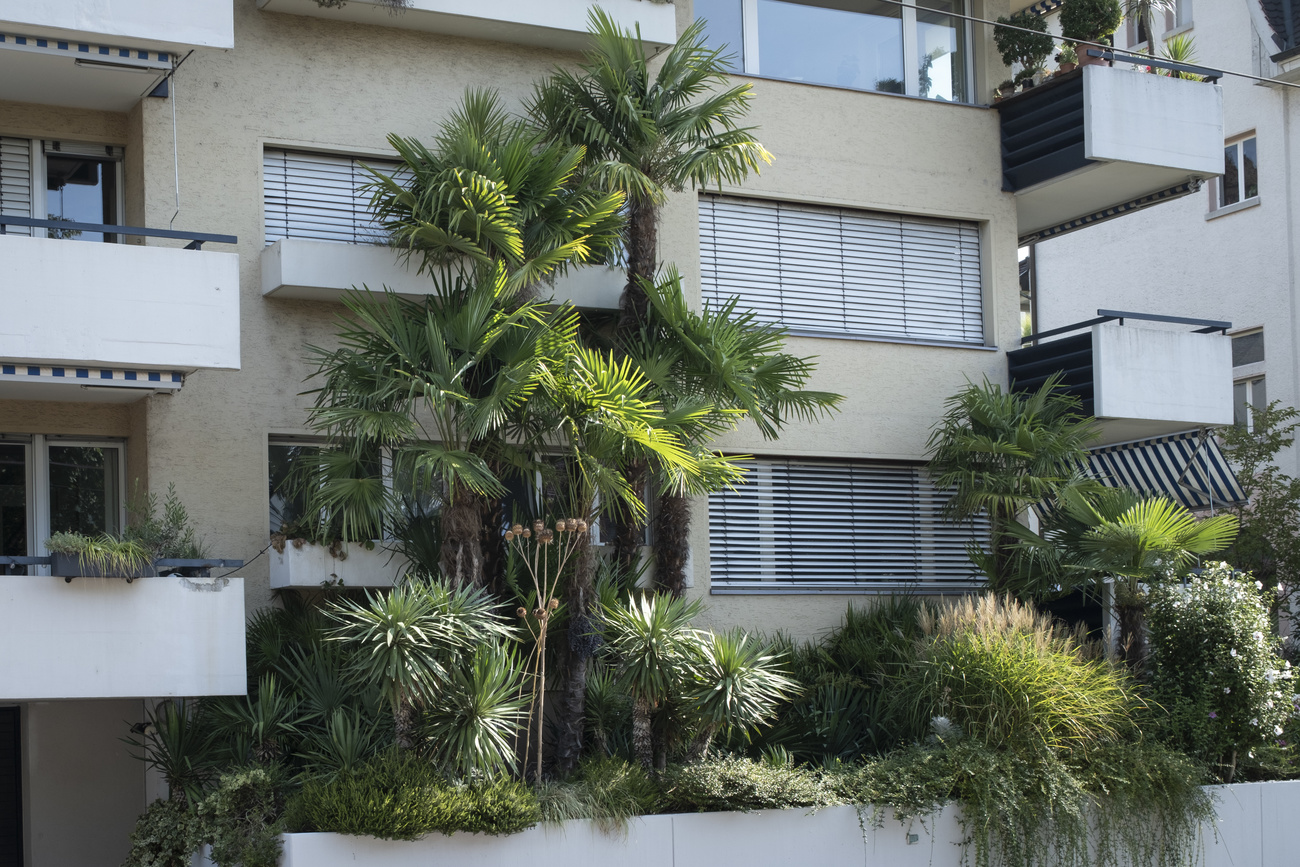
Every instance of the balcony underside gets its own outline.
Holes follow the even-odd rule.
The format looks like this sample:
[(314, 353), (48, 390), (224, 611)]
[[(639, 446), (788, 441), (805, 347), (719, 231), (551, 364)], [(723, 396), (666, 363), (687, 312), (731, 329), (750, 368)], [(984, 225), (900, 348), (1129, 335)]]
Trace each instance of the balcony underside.
[[(292, 238), (276, 241), (262, 251), (262, 294), (267, 297), (339, 302), (346, 290), (366, 288), (375, 291), (388, 290), (407, 297), (421, 297), (431, 291), (431, 282), (401, 261), (399, 254), (389, 247)], [(557, 278), (553, 286), (539, 286), (537, 296), (543, 299), (552, 297), (588, 309), (615, 309), (626, 279), (622, 271), (601, 266), (573, 268), (567, 275)]]
[[(431, 32), (478, 39), (539, 46), (558, 50), (579, 51), (588, 46), (587, 15), (592, 3), (580, 0), (543, 3), (536, 0), (476, 0), (472, 4), (459, 0), (410, 0), (407, 8), (396, 11), (379, 0), (350, 0), (340, 7), (324, 8), (314, 0), (258, 0), (258, 6), (265, 11), (301, 15), (354, 23)], [(633, 30), (638, 29), (647, 48), (655, 51), (673, 44), (676, 39), (676, 11), (673, 3), (658, 3), (645, 0), (603, 0), (598, 5), (621, 26)]]

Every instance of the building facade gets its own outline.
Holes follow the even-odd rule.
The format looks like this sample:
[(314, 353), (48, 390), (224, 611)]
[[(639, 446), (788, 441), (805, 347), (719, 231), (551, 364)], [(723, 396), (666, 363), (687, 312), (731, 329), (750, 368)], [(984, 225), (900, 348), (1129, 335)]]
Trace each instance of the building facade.
[[(495, 88), (514, 110), (553, 66), (575, 64), (585, 40), (586, 2), (413, 0), (400, 12), (377, 0), (331, 5), (312, 0), (125, 0), (111, 5), (19, 0), (0, 10), (0, 314), (0, 556), (11, 558), (0, 578), (0, 865), (120, 864), (133, 820), (164, 788), (119, 742), (157, 698), (244, 693), (243, 618), (272, 601), (272, 587), (316, 586), (333, 575), (358, 586), (393, 580), (375, 566), (268, 550), (279, 460), (308, 439), (305, 345), (331, 345), (342, 291), (363, 283), (419, 295), (420, 284), (377, 239), (359, 192), (363, 164), (386, 165), (389, 132), (429, 140), (468, 88)], [(735, 79), (754, 83), (753, 123), (775, 162), (741, 186), (673, 194), (663, 211), (659, 258), (680, 268), (692, 304), (738, 295), (763, 319), (791, 327), (790, 351), (819, 359), (812, 387), (846, 395), (838, 415), (767, 442), (746, 427), (718, 447), (756, 457), (742, 489), (695, 502), (690, 594), (708, 599), (705, 623), (813, 636), (837, 624), (849, 601), (901, 588), (940, 593), (976, 585), (963, 549), (971, 533), (938, 521), (942, 499), (922, 473), (926, 439), (947, 398), (971, 381), (1007, 382), (1007, 353), (1021, 346), (1018, 246), (1027, 235), (1151, 193), (1156, 181), (1124, 166), (1142, 164), (1206, 178), (1205, 154), (1135, 153), (1122, 128), (1111, 129), (1113, 149), (1092, 162), (1120, 169), (1089, 185), (1051, 165), (1021, 189), (1005, 177), (1009, 115), (990, 106), (994, 86), (1007, 76), (983, 20), (1013, 11), (1007, 0), (924, 0), (918, 3), (789, 3), (776, 0), (605, 0), (601, 6), (660, 52), (698, 15), (710, 19), (709, 40), (737, 51)], [(50, 533), (119, 531), (132, 489), (164, 492), (173, 484), (213, 554), (247, 564), (190, 577), (65, 579), (42, 560)], [(555, 290), (585, 307), (614, 306), (623, 276), (591, 268)], [(1097, 105), (1129, 106), (1136, 83), (1108, 69), (1088, 74)], [(1218, 88), (1174, 92), (1173, 103), (1218, 131)]]

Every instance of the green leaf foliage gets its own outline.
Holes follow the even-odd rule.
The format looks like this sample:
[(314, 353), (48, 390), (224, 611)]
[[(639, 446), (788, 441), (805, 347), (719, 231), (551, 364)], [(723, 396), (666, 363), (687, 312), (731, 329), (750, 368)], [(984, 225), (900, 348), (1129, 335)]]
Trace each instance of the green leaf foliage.
[(663, 796), (666, 812), (705, 812), (734, 811), (747, 812), (757, 810), (824, 806), (839, 802), (830, 785), (816, 772), (790, 766), (782, 766), (740, 757), (724, 755), (709, 758), (697, 763), (670, 767), (662, 776)]

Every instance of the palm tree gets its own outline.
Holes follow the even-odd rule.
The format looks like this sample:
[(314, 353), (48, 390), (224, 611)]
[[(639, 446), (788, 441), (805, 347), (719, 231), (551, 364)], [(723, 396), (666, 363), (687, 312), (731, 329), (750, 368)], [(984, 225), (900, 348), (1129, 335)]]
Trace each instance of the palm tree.
[(1123, 13), (1125, 18), (1138, 23), (1138, 34), (1145, 33), (1148, 47), (1147, 53), (1156, 57), (1156, 47), (1157, 31), (1155, 25), (1155, 16), (1175, 11), (1176, 7), (1174, 0), (1124, 0)]
[(657, 235), (659, 212), (668, 192), (722, 182), (739, 183), (772, 157), (753, 137), (753, 129), (737, 125), (748, 111), (751, 96), (749, 83), (729, 87), (727, 56), (706, 46), (702, 19), (688, 26), (665, 56), (656, 75), (651, 74), (640, 35), (620, 27), (597, 6), (589, 14), (592, 45), (575, 71), (559, 68), (537, 85), (527, 111), (549, 139), (585, 148), (588, 172), (608, 189), (623, 192), (627, 201), (627, 282), (621, 302), (620, 330), (630, 333), (645, 321), (649, 303), (641, 282), (654, 280), (657, 269)]
[[(1015, 591), (1017, 535), (1013, 529), (1019, 516), (1030, 507), (1053, 499), (1063, 486), (1073, 479), (1086, 458), (1088, 444), (1097, 438), (1097, 423), (1081, 414), (1078, 399), (1059, 390), (1061, 375), (1052, 376), (1034, 393), (1006, 391), (986, 379), (982, 386), (972, 384), (946, 401), (947, 411), (934, 428), (927, 444), (930, 457), (929, 471), (939, 488), (953, 490), (944, 512), (952, 520), (965, 520), (985, 512), (990, 522), (990, 551), (982, 561), (990, 589), (998, 594)], [(973, 552), (979, 562), (981, 552)]]
[[(785, 330), (759, 326), (751, 312), (737, 312), (737, 298), (716, 309), (691, 310), (686, 303), (677, 269), (669, 267), (657, 283), (644, 282), (641, 288), (651, 304), (644, 325), (621, 342), (621, 350), (647, 373), (667, 406), (678, 408), (713, 407), (709, 425), (697, 424), (692, 436), (704, 444), (717, 430), (731, 430), (748, 419), (767, 440), (776, 439), (788, 421), (812, 422), (832, 413), (843, 399), (843, 395), (803, 389), (817, 367), (813, 358), (795, 356), (784, 352)], [(651, 466), (660, 498), (655, 523), (656, 584), (677, 596), (683, 593), (690, 527), (689, 501), (658, 466)], [(616, 551), (626, 568), (634, 559), (639, 534), (620, 533)], [(624, 520), (619, 528), (638, 527), (636, 520)]]

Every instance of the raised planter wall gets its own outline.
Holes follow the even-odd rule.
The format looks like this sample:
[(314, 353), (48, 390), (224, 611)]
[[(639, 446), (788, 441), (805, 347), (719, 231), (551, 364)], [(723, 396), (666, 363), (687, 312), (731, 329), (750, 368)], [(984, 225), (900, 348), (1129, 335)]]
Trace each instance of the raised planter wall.
[(306, 544), (296, 548), (291, 540), (285, 544), (284, 552), (271, 551), (270, 583), (271, 588), (306, 587), (321, 587), (323, 582), (340, 583), (344, 586), (367, 588), (390, 588), (406, 572), (410, 564), (406, 559), (379, 545), (370, 550), (358, 545), (348, 545), (345, 558), (335, 558), (326, 546)]
[[(471, 835), (433, 836), (413, 843), (322, 833), (284, 835), (283, 867), (424, 867), (441, 864), (483, 867), (560, 867), (613, 864), (623, 867), (687, 867), (817, 865), (863, 865), (867, 867), (962, 867), (962, 838), (956, 809), (950, 806), (934, 817), (899, 824), (887, 810), (880, 827), (863, 830), (857, 808), (842, 806), (811, 813), (801, 810), (649, 816), (629, 823), (626, 835), (607, 835), (585, 820), (540, 827), (506, 838)], [(1300, 844), (1300, 781), (1211, 787), (1218, 807), (1217, 833), (1206, 829), (1203, 867), (1272, 867), (1297, 863)]]

